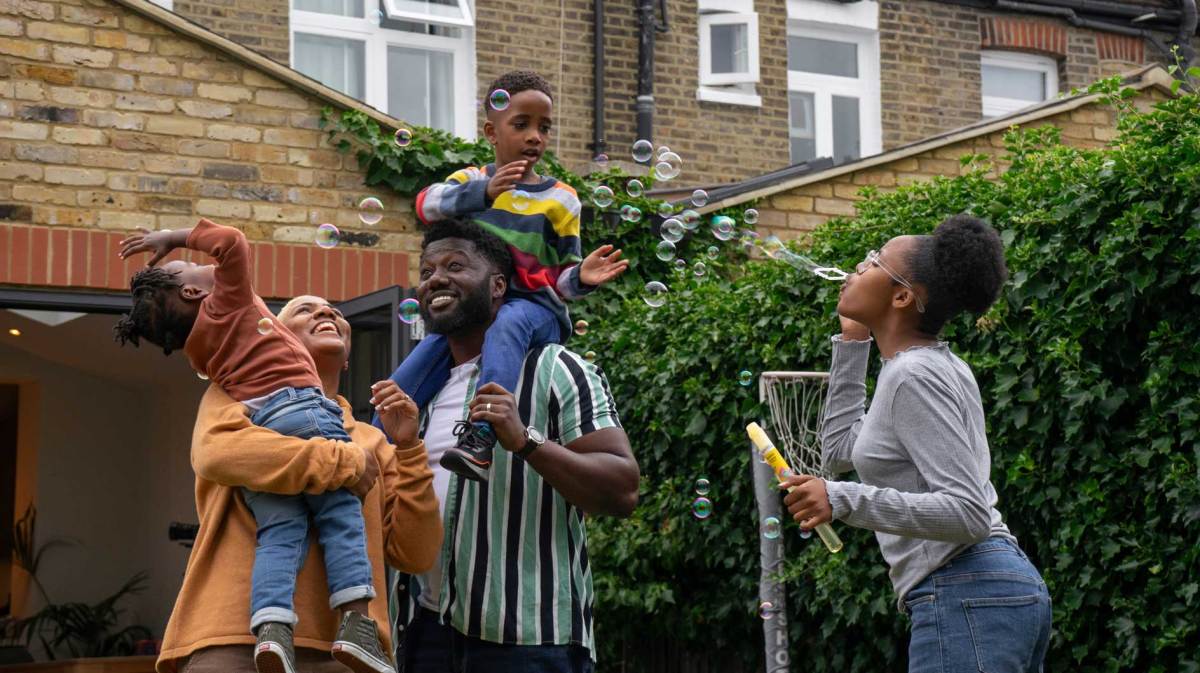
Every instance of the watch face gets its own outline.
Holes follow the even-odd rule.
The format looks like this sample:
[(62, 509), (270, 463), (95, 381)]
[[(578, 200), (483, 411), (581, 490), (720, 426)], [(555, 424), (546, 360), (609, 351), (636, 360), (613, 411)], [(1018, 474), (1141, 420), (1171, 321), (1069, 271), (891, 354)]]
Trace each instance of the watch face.
[(527, 435), (529, 439), (536, 444), (543, 444), (545, 441), (545, 436), (534, 427), (527, 427)]

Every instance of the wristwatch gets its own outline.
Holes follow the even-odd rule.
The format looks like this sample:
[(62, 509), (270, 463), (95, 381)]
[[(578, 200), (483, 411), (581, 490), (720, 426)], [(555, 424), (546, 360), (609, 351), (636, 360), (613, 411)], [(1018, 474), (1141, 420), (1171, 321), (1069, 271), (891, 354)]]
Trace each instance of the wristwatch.
[(542, 446), (546, 440), (545, 436), (535, 428), (530, 426), (525, 429), (525, 443), (521, 449), (517, 452), (518, 456), (525, 458)]

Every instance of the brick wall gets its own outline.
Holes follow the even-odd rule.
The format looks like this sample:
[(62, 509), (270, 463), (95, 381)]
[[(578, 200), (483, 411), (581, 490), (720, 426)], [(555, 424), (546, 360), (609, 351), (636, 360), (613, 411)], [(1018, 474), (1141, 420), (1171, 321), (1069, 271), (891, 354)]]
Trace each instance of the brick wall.
[[(760, 26), (760, 82), (756, 88), (764, 103), (760, 108), (697, 101), (698, 75), (698, 10), (695, 0), (668, 0), (669, 32), (656, 35), (654, 144), (671, 146), (684, 160), (684, 174), (678, 179), (689, 184), (729, 182), (790, 164), (787, 132), (786, 5), (774, 0), (758, 0), (755, 4)], [(524, 4), (498, 1), (476, 3), (476, 43), (479, 97), (497, 75), (515, 68), (536, 69), (550, 80), (556, 91), (556, 124), (554, 145), (567, 166), (587, 170), (593, 129), (592, 0), (568, 0), (539, 3), (545, 11), (531, 13)], [(638, 51), (638, 29), (634, 2), (606, 3), (605, 27), (605, 139), (608, 143), (607, 153), (614, 161), (632, 161), (629, 148), (636, 139), (636, 106)]]
[(290, 63), (289, 0), (174, 0), (173, 11), (237, 43), (259, 52), (286, 66)]
[[(416, 249), (411, 203), (388, 193), (365, 190), (355, 160), (332, 149), (316, 127), (323, 102), (230, 57), (106, 0), (9, 0), (0, 4), (0, 224), (6, 225), (0, 239), (0, 282), (105, 288), (122, 287), (133, 267), (115, 263), (115, 240), (132, 228), (174, 229), (193, 225), (201, 215), (242, 229), (255, 244), (259, 265), (259, 294), (281, 298), (306, 289), (339, 299), (411, 279), (407, 252)], [(380, 234), (379, 244), (367, 252), (344, 245), (326, 251), (312, 245), (317, 224), (331, 221), (343, 230)], [(380, 197), (387, 209), (382, 223), (368, 228), (358, 221), (356, 204), (368, 194)]]
[[(1005, 154), (1003, 136), (1007, 128), (969, 138), (910, 156), (899, 157), (881, 164), (828, 177), (769, 196), (757, 206), (760, 216), (758, 229), (762, 235), (774, 234), (785, 239), (798, 238), (835, 217), (852, 217), (856, 215), (855, 203), (861, 199), (858, 193), (864, 186), (873, 186), (885, 192), (908, 183), (928, 180), (940, 175), (953, 176), (970, 169), (960, 163), (959, 158), (967, 154), (985, 154), (997, 159), (996, 164), (1002, 171), (1004, 163), (998, 159)], [(1084, 148), (1099, 147), (1116, 138), (1115, 115), (1111, 109), (1101, 104), (1091, 104), (1031, 122), (1029, 126), (1053, 125), (1061, 128), (1064, 144)], [(1165, 99), (1158, 89), (1147, 89), (1135, 100), (1140, 107)]]

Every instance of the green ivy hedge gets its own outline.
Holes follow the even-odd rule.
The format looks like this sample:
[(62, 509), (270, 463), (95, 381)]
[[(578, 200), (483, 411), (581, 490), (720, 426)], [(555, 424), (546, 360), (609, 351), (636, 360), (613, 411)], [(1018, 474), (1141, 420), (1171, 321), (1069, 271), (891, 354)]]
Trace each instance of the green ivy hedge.
[[(1000, 510), (1050, 585), (1056, 623), (1046, 670), (1105, 671), (1194, 671), (1200, 669), (1200, 391), (1200, 97), (1188, 94), (1141, 115), (1125, 105), (1117, 140), (1109, 150), (1079, 150), (1062, 145), (1053, 127), (1013, 132), (1007, 138), (1010, 167), (999, 181), (988, 181), (983, 157), (966, 157), (978, 170), (881, 194), (868, 191), (855, 219), (833, 222), (814, 233), (811, 256), (846, 269), (896, 234), (928, 232), (948, 215), (966, 211), (990, 219), (1006, 241), (1011, 280), (996, 307), (976, 323), (964, 318), (949, 326), (946, 337), (973, 368), (984, 396)], [(641, 503), (632, 520), (595, 519), (589, 527), (598, 595), (596, 609), (601, 670), (639, 670), (638, 644), (664, 639), (683, 640), (685, 650), (733, 663), (760, 660), (762, 628), (757, 618), (758, 531), (743, 424), (764, 415), (755, 388), (738, 385), (738, 371), (827, 369), (838, 287), (773, 261), (736, 265), (737, 273), (701, 278), (673, 276), (657, 261), (643, 265), (643, 279), (658, 276), (672, 288), (664, 307), (650, 310), (629, 287), (621, 303), (604, 294), (582, 305), (592, 330), (571, 345), (598, 352), (643, 469)], [(898, 613), (873, 534), (839, 525), (847, 549), (835, 557), (815, 541), (801, 541), (789, 523), (787, 585), (793, 664), (814, 671), (904, 670), (907, 647), (907, 620)], [(715, 514), (703, 522), (691, 517), (692, 483), (699, 475), (711, 479)], [(1106, 88), (1117, 102), (1126, 97), (1109, 81)]]

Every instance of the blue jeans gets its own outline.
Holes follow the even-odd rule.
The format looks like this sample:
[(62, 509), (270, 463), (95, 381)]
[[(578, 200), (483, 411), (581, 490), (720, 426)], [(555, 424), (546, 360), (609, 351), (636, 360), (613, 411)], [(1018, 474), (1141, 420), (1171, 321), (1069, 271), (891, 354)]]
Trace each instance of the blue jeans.
[[(562, 338), (562, 329), (555, 314), (545, 307), (525, 299), (508, 297), (491, 325), (486, 332), (481, 354), (480, 371), (477, 388), (491, 382), (497, 383), (510, 393), (514, 393), (526, 355), (531, 348), (559, 342)], [(452, 364), (448, 343), (442, 334), (430, 334), (413, 349), (390, 378), (415, 401), (418, 408), (424, 408), (446, 384)]]
[(1051, 622), (1051, 606), (1048, 591), (1038, 571), (1015, 544), (1004, 538), (992, 537), (967, 549), (933, 572), (905, 596), (905, 605), (912, 621), (908, 673), (939, 673), (955, 671), (977, 671), (981, 673), (1036, 673), (1040, 671), (1048, 645)]
[[(266, 622), (297, 623), (293, 600), (296, 577), (306, 558), (308, 547), (308, 520), (311, 515), (324, 554), (331, 609), (364, 598), (373, 598), (372, 570), (367, 553), (362, 503), (346, 488), (317, 494), (280, 495), (242, 489), (245, 502), (257, 522), (257, 543), (251, 585), (251, 630)], [(250, 418), (254, 424), (290, 436), (306, 439), (321, 437), (349, 442), (352, 438), (345, 432), (341, 407), (316, 388), (286, 388), (272, 395), (264, 406)]]
[(507, 645), (488, 642), (463, 635), (447, 625), (439, 624), (436, 613), (420, 607), (406, 631), (405, 658), (402, 673), (594, 673), (594, 664), (587, 649), (578, 645)]

